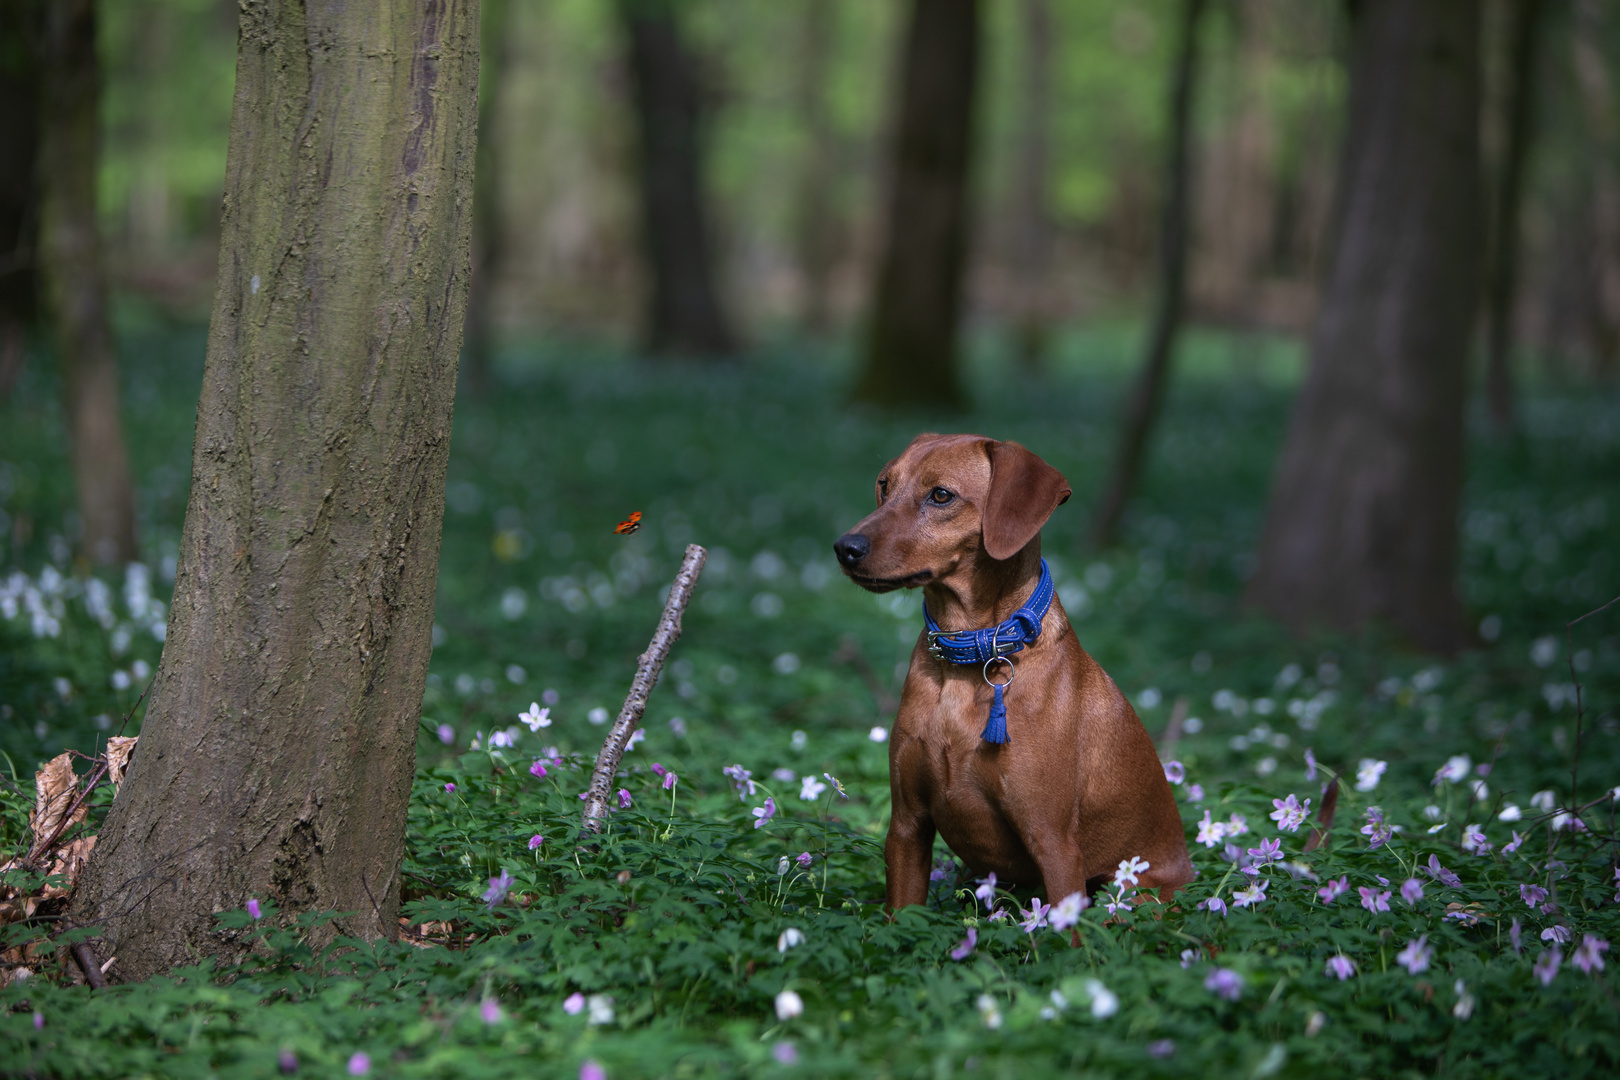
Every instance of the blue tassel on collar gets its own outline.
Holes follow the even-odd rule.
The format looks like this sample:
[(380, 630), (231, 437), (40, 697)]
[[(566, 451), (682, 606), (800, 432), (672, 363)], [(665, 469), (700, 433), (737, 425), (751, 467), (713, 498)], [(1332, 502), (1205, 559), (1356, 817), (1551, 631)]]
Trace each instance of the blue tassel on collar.
[(946, 662), (960, 665), (983, 664), (986, 680), (993, 688), (993, 701), (981, 739), (992, 744), (1005, 744), (1008, 740), (1004, 688), (1010, 682), (998, 684), (991, 681), (989, 671), (994, 661), (1021, 650), (1038, 638), (1044, 617), (1050, 607), (1055, 591), (1053, 580), (1046, 561), (1042, 558), (1040, 579), (1031, 597), (1008, 619), (993, 627), (976, 630), (948, 632), (942, 631), (924, 606), (923, 610), (929, 641), (929, 652)]

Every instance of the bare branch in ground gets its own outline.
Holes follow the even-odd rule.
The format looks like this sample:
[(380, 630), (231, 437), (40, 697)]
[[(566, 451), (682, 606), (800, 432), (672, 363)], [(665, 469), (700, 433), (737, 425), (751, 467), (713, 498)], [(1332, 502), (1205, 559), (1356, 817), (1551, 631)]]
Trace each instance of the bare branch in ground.
[(583, 815), (584, 825), (590, 832), (600, 831), (602, 819), (610, 812), (613, 782), (630, 737), (639, 726), (649, 698), (670, 650), (681, 635), (681, 621), (708, 554), (702, 546), (688, 544), (680, 569), (673, 582), (658, 625), (646, 651), (639, 657), (637, 672), (624, 704), (597, 757)]

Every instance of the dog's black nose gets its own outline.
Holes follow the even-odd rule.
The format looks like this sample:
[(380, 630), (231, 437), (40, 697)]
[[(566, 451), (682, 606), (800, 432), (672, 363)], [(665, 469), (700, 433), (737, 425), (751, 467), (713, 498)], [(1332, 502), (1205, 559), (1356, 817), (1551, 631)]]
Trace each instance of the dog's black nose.
[(856, 533), (849, 533), (839, 538), (833, 545), (836, 556), (843, 566), (853, 566), (860, 561), (870, 552), (870, 542), (866, 536)]

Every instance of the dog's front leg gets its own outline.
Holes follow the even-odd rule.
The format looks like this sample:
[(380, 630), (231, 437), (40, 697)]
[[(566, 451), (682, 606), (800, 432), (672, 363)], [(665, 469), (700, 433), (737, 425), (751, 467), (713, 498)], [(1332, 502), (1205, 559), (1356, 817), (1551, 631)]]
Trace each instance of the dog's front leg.
[(935, 829), (932, 819), (926, 812), (904, 812), (896, 805), (891, 820), (885, 844), (886, 882), (886, 903), (891, 910), (926, 902)]

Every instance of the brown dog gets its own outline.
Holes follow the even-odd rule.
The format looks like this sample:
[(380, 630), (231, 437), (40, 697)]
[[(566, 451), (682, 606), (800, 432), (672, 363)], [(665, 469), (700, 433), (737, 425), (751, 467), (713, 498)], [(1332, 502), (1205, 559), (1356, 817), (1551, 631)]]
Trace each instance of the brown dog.
[[(926, 900), (935, 830), (975, 874), (1043, 890), (1050, 903), (1083, 889), (1089, 894), (1111, 881), (1119, 863), (1138, 857), (1150, 864), (1137, 885), (1165, 899), (1194, 877), (1178, 809), (1151, 739), (1117, 686), (1081, 646), (1055, 596), (1033, 643), (988, 667), (989, 676), (1004, 684), (1009, 660), (1017, 682), (1005, 689), (1007, 743), (995, 744), (982, 737), (994, 695), (983, 666), (936, 659), (925, 631), (913, 651), (890, 741), (892, 816), (885, 847), (888, 906), (896, 908)], [(945, 633), (994, 627), (1029, 601), (1041, 576), (1040, 528), (1072, 491), (1062, 475), (1023, 446), (979, 436), (923, 434), (883, 469), (876, 483), (878, 508), (837, 541), (834, 550), (848, 578), (874, 593), (921, 586), (927, 611)]]

